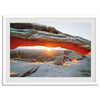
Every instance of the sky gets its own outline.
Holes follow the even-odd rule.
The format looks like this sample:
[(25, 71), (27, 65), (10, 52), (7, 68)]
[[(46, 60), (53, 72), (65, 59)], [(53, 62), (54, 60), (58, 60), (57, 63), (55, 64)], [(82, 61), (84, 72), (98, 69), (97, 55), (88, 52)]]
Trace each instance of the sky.
[(64, 33), (75, 36), (79, 36), (89, 40), (91, 40), (91, 23), (39, 23), (37, 24), (42, 24), (43, 25), (55, 27), (56, 29)]

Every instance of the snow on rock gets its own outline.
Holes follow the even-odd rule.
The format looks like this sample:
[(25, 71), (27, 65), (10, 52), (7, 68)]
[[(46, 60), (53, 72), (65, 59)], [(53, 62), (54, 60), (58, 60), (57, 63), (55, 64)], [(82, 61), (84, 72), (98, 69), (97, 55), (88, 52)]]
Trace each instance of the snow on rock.
[(18, 76), (20, 76), (24, 74), (26, 72), (32, 69), (33, 68), (34, 69), (39, 66), (38, 64), (34, 65), (35, 64), (30, 64), (29, 62), (16, 60), (11, 59), (10, 63), (11, 63), (10, 69), (10, 73), (18, 73)]
[(62, 65), (58, 65), (60, 66), (53, 64), (53, 62), (46, 62), (42, 63), (38, 62), (31, 63), (23, 61), (16, 61), (14, 62), (11, 58), (11, 67), (10, 71), (12, 72), (19, 73), (19, 75), (21, 75), (32, 68), (37, 67), (35, 66), (40, 66), (38, 70), (34, 73), (31, 74), (25, 77), (90, 77), (91, 75), (91, 55), (89, 55), (85, 57), (81, 60), (77, 60), (67, 61)]

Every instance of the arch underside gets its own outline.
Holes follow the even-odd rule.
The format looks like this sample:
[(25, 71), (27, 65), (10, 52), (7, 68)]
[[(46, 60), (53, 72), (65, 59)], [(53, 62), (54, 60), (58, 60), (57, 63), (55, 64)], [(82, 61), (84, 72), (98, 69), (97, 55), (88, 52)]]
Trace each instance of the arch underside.
[(39, 46), (54, 47), (62, 47), (63, 48), (72, 50), (83, 56), (84, 56), (91, 52), (91, 49), (85, 48), (86, 47), (81, 47), (81, 46), (75, 43), (67, 42), (57, 42), (45, 41), (37, 39), (25, 39), (13, 37), (10, 37), (10, 49), (14, 49), (20, 46)]

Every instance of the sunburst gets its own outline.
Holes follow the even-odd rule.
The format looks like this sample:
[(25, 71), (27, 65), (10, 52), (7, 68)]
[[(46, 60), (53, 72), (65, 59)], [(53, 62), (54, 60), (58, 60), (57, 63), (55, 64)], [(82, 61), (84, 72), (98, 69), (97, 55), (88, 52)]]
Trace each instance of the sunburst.
[(47, 48), (47, 51), (51, 51), (51, 48)]

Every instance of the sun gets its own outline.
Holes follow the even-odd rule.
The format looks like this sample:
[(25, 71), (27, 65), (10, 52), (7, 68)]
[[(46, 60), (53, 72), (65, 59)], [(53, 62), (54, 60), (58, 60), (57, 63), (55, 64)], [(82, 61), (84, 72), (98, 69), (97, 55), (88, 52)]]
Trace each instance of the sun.
[(47, 51), (51, 51), (51, 48), (47, 48)]

